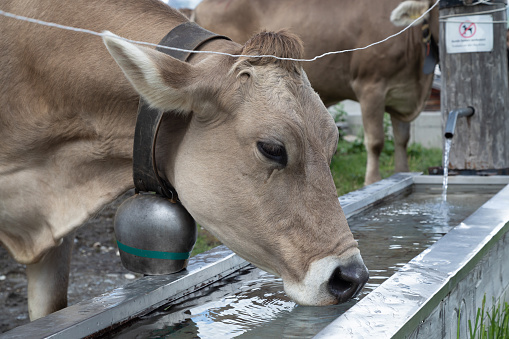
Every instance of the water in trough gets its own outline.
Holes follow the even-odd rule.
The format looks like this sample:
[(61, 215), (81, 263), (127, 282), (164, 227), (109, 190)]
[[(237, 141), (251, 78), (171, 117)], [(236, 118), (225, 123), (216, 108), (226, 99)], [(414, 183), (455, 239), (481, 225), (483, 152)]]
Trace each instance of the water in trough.
[(410, 193), (372, 207), (348, 219), (349, 224), (356, 239), (366, 264), (370, 271), (370, 278), (362, 293), (357, 299), (341, 305), (324, 307), (305, 307), (296, 305), (284, 294), (281, 280), (263, 271), (252, 267), (192, 294), (183, 300), (167, 305), (108, 335), (111, 338), (231, 338), (235, 337), (246, 338), (309, 338), (313, 336), (383, 282), (411, 259), (438, 240), (445, 234), (488, 200), (494, 193), (462, 193), (448, 192), (447, 201), (442, 200), (441, 190), (437, 190), (433, 195), (427, 191)]

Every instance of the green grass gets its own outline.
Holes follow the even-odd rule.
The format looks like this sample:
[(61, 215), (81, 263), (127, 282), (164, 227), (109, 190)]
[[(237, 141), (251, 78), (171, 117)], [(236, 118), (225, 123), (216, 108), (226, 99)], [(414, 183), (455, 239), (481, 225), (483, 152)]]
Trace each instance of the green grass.
[[(337, 188), (338, 196), (340, 196), (363, 187), (367, 154), (361, 138), (357, 138), (354, 142), (348, 142), (344, 140), (340, 140), (336, 155), (333, 157), (330, 168)], [(433, 149), (427, 149), (418, 144), (411, 144), (408, 149), (408, 156), (410, 171), (428, 173), (428, 167), (441, 166), (442, 158), (442, 150), (437, 148)], [(384, 148), (380, 160), (380, 168), (382, 177), (386, 178), (394, 174), (394, 160), (393, 158), (394, 148), (392, 140), (386, 140)], [(193, 256), (221, 244), (222, 243), (204, 229), (200, 227), (198, 229), (198, 239), (192, 253)]]
[(222, 243), (209, 232), (199, 225), (197, 225), (198, 229), (197, 241), (196, 242), (191, 254), (191, 256), (195, 256), (195, 255), (206, 251), (217, 246), (221, 245)]
[[(331, 164), (331, 170), (338, 193), (338, 196), (340, 196), (363, 187), (367, 154), (361, 139), (359, 138), (352, 142), (348, 142), (344, 140), (340, 140), (337, 153), (333, 158)], [(418, 144), (411, 144), (407, 150), (408, 155), (409, 167), (411, 172), (422, 172), (428, 175), (428, 167), (441, 166), (442, 160), (442, 150), (437, 148), (425, 148)], [(382, 178), (386, 178), (394, 174), (394, 148), (392, 140), (385, 141), (384, 149), (380, 158), (380, 170)]]
[[(509, 305), (506, 301), (503, 306), (499, 303), (495, 306), (494, 302), (490, 311), (485, 310), (486, 296), (484, 295), (482, 303), (482, 307), (477, 309), (476, 317), (474, 324), (470, 318), (468, 324), (469, 339), (509, 339)], [(457, 338), (460, 338), (460, 329), (461, 309), (458, 315), (458, 319)]]

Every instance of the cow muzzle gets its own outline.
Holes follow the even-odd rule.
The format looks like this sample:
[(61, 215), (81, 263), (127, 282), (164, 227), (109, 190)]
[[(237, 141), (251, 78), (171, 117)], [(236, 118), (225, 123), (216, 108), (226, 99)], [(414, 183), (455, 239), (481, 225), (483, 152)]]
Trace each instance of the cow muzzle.
[(368, 280), (369, 276), (369, 272), (363, 262), (357, 249), (353, 254), (345, 258), (336, 256), (326, 257), (316, 261), (311, 264), (304, 278), (300, 282), (288, 281), (283, 277), (285, 291), (290, 298), (300, 305), (317, 306), (322, 306), (336, 304), (345, 302), (358, 295)]

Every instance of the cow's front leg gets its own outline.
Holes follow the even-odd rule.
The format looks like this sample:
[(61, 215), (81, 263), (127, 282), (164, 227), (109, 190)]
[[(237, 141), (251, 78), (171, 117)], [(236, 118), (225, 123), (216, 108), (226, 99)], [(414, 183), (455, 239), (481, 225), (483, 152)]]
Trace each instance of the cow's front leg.
[(364, 132), (364, 142), (367, 152), (367, 163), (366, 167), (365, 180), (364, 184), (368, 185), (382, 179), (381, 178), (379, 167), (379, 158), (384, 145), (384, 130), (383, 121), (385, 106), (385, 96), (381, 93), (379, 88), (375, 87), (376, 88), (363, 88), (363, 94), (359, 101), (361, 107)]
[(394, 146), (395, 172), (409, 172), (408, 160), (407, 157), (407, 147), (410, 137), (410, 123), (401, 121), (391, 116), (391, 119), (394, 137)]
[(28, 308), (30, 319), (33, 320), (43, 317), (51, 313), (59, 310), (67, 306), (67, 294), (69, 277), (70, 263), (74, 239), (74, 232), (65, 237), (60, 245), (50, 250), (38, 263), (27, 265), (26, 271), (28, 280)]

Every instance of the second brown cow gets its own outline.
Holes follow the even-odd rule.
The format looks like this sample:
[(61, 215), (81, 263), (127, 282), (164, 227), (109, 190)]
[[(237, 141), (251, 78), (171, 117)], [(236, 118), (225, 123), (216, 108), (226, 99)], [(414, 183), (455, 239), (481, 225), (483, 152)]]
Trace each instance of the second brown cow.
[[(423, 42), (423, 28), (421, 24), (383, 43), (364, 50), (327, 56), (317, 61), (304, 63), (304, 68), (312, 85), (327, 106), (346, 99), (356, 100), (360, 103), (365, 134), (365, 143), (368, 154), (365, 185), (380, 180), (379, 159), (384, 143), (383, 112), (390, 113), (393, 127), (395, 147), (395, 171), (400, 172), (409, 171), (406, 149), (410, 136), (410, 122), (418, 116), (429, 96), (434, 74), (423, 74), (426, 46)], [(390, 13), (400, 4), (400, 0), (373, 1), (369, 0), (344, 0), (339, 2), (332, 0), (203, 0), (194, 11), (193, 19), (201, 26), (218, 33), (227, 35), (239, 43), (244, 43), (254, 33), (264, 29), (269, 30), (288, 29), (300, 36), (305, 46), (305, 57), (310, 58), (327, 52), (363, 47), (386, 38), (400, 30), (390, 22)]]

